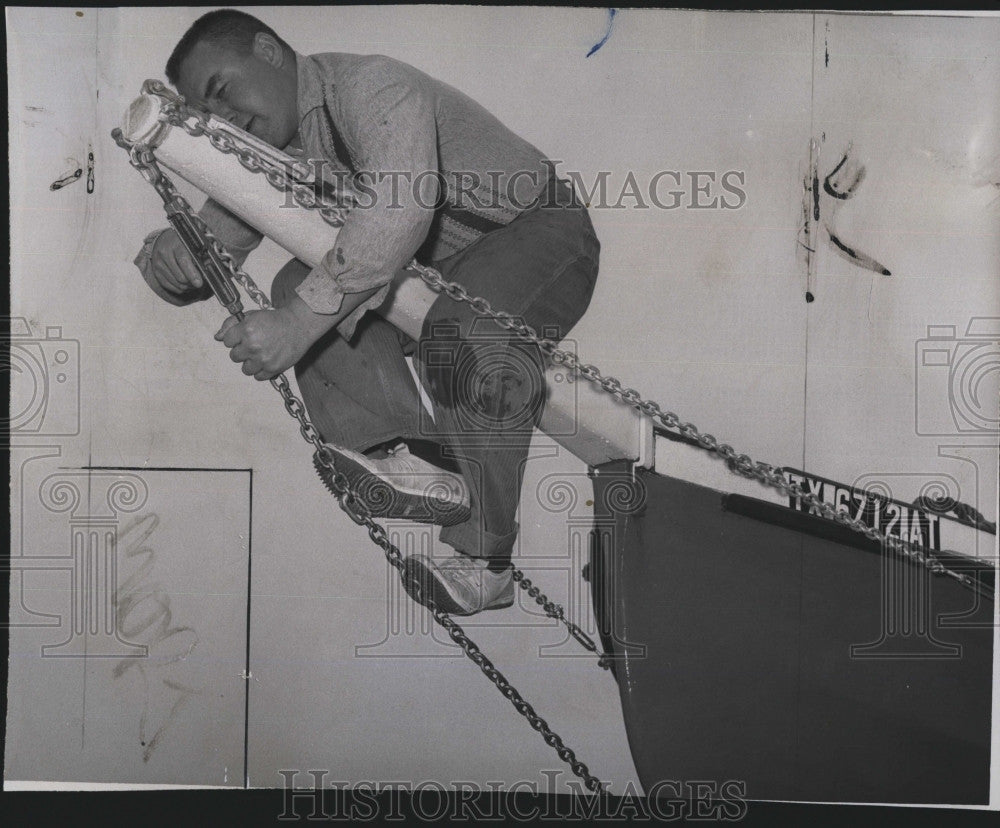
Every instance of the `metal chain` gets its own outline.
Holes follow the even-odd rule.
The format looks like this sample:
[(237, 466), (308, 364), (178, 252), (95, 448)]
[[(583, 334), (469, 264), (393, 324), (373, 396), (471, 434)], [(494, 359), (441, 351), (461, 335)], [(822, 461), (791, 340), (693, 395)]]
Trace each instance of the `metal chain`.
[[(467, 635), (461, 626), (442, 610), (430, 596), (423, 596), (419, 582), (407, 575), (402, 553), (390, 540), (384, 527), (375, 522), (366, 503), (350, 486), (346, 476), (336, 470), (334, 450), (326, 444), (309, 418), (304, 404), (293, 392), (283, 372), (269, 381), (282, 396), (286, 410), (298, 423), (303, 438), (314, 446), (316, 460), (326, 471), (329, 484), (342, 509), (354, 522), (367, 528), (369, 538), (382, 549), (389, 564), (398, 571), (400, 577), (420, 602), (430, 610), (436, 622), (447, 631), (449, 636), (480, 669), (531, 726), (584, 783), (589, 791), (603, 792), (603, 784), (536, 712), (532, 706)], [(262, 309), (269, 309), (273, 306), (267, 296), (241, 268), (159, 168), (151, 152), (140, 144), (129, 147), (131, 163), (148, 181), (168, 196), (179, 209), (184, 210), (226, 267), (233, 279), (240, 283)], [(597, 652), (591, 640), (590, 650)]]
[[(781, 469), (739, 453), (731, 446), (720, 442), (712, 434), (703, 434), (693, 423), (683, 422), (672, 412), (663, 410), (657, 402), (643, 398), (637, 390), (623, 387), (618, 378), (603, 375), (596, 366), (581, 362), (575, 353), (560, 349), (557, 342), (539, 336), (534, 329), (510, 314), (495, 310), (485, 298), (470, 295), (459, 283), (447, 281), (436, 269), (421, 264), (414, 259), (407, 267), (437, 292), (443, 292), (456, 302), (468, 304), (478, 315), (491, 319), (499, 326), (534, 344), (555, 363), (574, 371), (603, 390), (666, 428), (677, 432), (693, 441), (701, 448), (722, 458), (732, 472), (772, 487), (816, 511), (822, 516), (882, 544), (887, 551), (897, 553), (930, 570), (933, 574), (949, 576), (970, 589), (978, 589), (978, 582), (972, 575), (960, 573), (948, 568), (924, 546), (914, 542), (889, 536), (836, 508), (795, 482), (788, 480)], [(263, 172), (269, 183), (276, 188), (291, 192), (297, 204), (308, 209), (318, 210), (326, 221), (336, 227), (342, 226), (347, 212), (340, 206), (327, 201), (305, 186), (291, 178), (286, 170), (257, 154), (251, 147), (239, 144), (235, 136), (211, 126), (204, 115), (177, 102), (167, 103), (161, 116), (167, 122), (181, 127), (193, 135), (207, 135), (214, 146), (222, 152), (235, 154), (243, 166), (254, 172)], [(566, 623), (560, 612), (546, 613)], [(589, 645), (577, 635), (567, 623), (571, 633), (589, 649)]]
[(512, 574), (514, 581), (532, 597), (538, 605), (542, 607), (546, 615), (563, 623), (574, 638), (586, 649), (598, 656), (598, 665), (604, 669), (611, 669), (613, 662), (613, 656), (600, 651), (594, 641), (576, 624), (566, 618), (563, 607), (550, 601), (546, 595), (526, 577), (521, 570), (514, 568)]

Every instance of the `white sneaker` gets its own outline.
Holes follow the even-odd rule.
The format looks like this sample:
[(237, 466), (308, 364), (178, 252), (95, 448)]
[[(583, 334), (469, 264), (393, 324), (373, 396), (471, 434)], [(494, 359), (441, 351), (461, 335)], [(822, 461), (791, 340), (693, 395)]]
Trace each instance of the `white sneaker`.
[(497, 609), (512, 606), (514, 599), (514, 584), (510, 567), (497, 574), (488, 568), (489, 559), (473, 558), (459, 553), (451, 557), (437, 561), (425, 556), (410, 556), (405, 561), (404, 585), (411, 596), (422, 604), (427, 597), (432, 598), (436, 605), (447, 613), (459, 615), (470, 615), (489, 609)]
[[(374, 517), (403, 519), (446, 526), (467, 520), (470, 514), (470, 503), (468, 490), (462, 477), (447, 471), (411, 454), (407, 445), (401, 442), (391, 449), (387, 458), (374, 459), (357, 452), (327, 444), (334, 454), (334, 462), (338, 471), (347, 477), (350, 485), (368, 505)], [(325, 484), (332, 490), (331, 482), (325, 470), (314, 455), (314, 463)]]

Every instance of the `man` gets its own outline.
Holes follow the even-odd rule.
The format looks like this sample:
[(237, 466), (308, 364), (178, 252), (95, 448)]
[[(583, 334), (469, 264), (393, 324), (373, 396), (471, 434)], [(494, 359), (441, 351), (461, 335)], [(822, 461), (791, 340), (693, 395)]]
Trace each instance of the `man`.
[[(416, 556), (406, 561), (415, 582), (445, 610), (462, 615), (511, 605), (514, 592), (510, 562), (518, 527), (515, 516), (532, 427), (538, 425), (545, 399), (543, 363), (539, 350), (443, 294), (433, 304), (417, 343), (371, 311), (386, 299), (392, 278), (414, 258), (552, 338), (562, 338), (588, 307), (596, 279), (600, 247), (587, 214), (544, 156), (469, 97), (406, 64), (386, 57), (335, 53), (301, 56), (264, 23), (239, 11), (223, 10), (204, 15), (184, 34), (167, 63), (166, 76), (191, 105), (225, 119), (278, 148), (323, 165), (328, 174), (349, 174), (366, 203), (351, 210), (334, 246), (315, 270), (293, 260), (277, 275), (272, 290), (275, 310), (250, 312), (243, 323), (229, 317), (216, 335), (247, 374), (264, 381), (293, 366), (310, 416), (325, 440), (341, 448), (347, 472), (357, 481), (377, 477), (392, 484), (398, 508), (387, 516), (413, 517), (427, 500), (422, 482), (433, 478), (449, 492), (448, 503), (464, 510), (441, 530), (440, 539), (460, 553), (444, 561)], [(173, 230), (150, 235), (137, 261), (149, 286), (163, 299), (179, 306), (211, 295)], [(258, 244), (261, 235), (209, 200), (200, 215), (241, 263)], [(422, 416), (419, 394), (404, 360), (410, 354), (434, 407), (433, 423)], [(424, 439), (437, 447), (434, 466), (409, 451)], [(452, 459), (460, 477), (440, 467)]]

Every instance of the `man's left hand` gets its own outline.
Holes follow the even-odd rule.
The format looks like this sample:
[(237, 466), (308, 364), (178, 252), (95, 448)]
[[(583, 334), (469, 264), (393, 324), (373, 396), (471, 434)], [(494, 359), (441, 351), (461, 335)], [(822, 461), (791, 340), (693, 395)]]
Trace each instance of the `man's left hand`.
[(286, 308), (249, 311), (241, 323), (234, 315), (227, 318), (214, 337), (230, 348), (230, 358), (235, 362), (242, 363), (242, 372), (260, 381), (269, 380), (295, 365), (308, 350), (315, 338), (297, 316)]

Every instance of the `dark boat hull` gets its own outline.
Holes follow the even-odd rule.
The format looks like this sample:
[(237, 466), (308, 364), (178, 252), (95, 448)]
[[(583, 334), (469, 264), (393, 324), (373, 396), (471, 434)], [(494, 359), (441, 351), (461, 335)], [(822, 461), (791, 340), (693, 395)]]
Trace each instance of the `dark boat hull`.
[[(614, 653), (626, 728), (637, 772), (646, 792), (675, 796), (677, 787), (657, 784), (673, 780), (742, 781), (749, 799), (809, 801), (981, 804), (988, 803), (992, 677), (993, 599), (907, 563), (826, 530), (836, 526), (820, 518), (808, 518), (805, 526), (782, 520), (781, 511), (800, 521), (806, 516), (766, 503), (755, 512), (753, 501), (641, 469), (632, 478), (623, 462), (595, 469), (595, 530), (590, 571), (596, 614), (606, 649)], [(992, 568), (978, 574), (992, 579)]]

